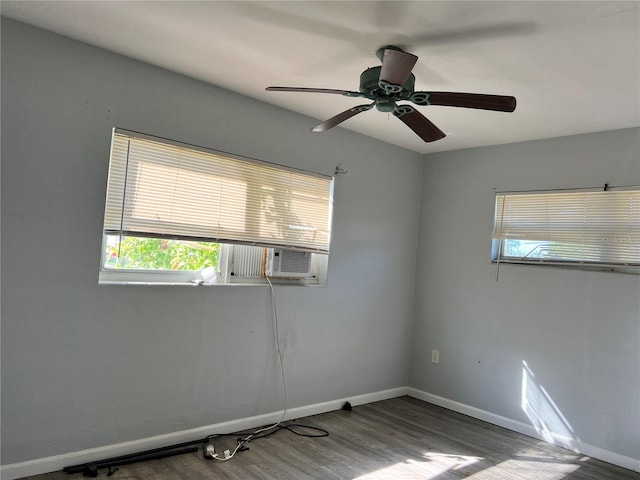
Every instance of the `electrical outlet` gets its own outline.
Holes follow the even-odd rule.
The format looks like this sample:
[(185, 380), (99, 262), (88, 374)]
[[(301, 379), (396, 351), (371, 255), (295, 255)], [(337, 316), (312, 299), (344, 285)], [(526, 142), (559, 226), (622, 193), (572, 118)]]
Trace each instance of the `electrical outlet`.
[(439, 350), (433, 349), (432, 351), (431, 362), (435, 364), (439, 364), (439, 360), (440, 354)]

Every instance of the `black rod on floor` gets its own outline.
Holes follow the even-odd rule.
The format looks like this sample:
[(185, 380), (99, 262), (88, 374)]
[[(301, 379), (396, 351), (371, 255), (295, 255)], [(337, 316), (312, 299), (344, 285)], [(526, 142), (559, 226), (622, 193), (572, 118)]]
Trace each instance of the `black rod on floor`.
[(122, 465), (147, 460), (157, 459), (180, 454), (195, 452), (199, 448), (191, 445), (202, 443), (203, 439), (178, 444), (154, 449), (106, 459), (94, 462), (89, 462), (82, 464), (75, 465), (63, 468), (63, 472), (71, 474), (76, 473), (85, 472), (88, 465), (93, 465), (99, 468)]

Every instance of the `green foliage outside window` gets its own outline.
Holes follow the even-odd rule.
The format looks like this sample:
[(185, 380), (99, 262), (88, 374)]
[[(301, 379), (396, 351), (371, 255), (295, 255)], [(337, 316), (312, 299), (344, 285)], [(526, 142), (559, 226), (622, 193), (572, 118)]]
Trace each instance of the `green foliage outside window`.
[(107, 241), (104, 266), (108, 268), (137, 269), (150, 270), (173, 270), (196, 271), (208, 267), (218, 267), (220, 245), (216, 243), (200, 242), (134, 237), (123, 237), (121, 242), (118, 236), (108, 236)]

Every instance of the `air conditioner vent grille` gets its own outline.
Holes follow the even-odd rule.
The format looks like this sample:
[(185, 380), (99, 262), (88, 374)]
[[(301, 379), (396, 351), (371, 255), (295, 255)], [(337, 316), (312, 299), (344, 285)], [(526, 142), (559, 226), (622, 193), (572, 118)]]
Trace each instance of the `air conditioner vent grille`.
[(278, 249), (269, 249), (268, 254), (268, 259), (266, 272), (267, 276), (280, 277), (300, 278), (311, 277), (311, 253)]

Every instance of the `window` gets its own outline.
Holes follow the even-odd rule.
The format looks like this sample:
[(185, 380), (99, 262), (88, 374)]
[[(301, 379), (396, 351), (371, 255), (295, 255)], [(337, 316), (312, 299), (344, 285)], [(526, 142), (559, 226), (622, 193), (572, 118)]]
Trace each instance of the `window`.
[(494, 231), (493, 260), (498, 262), (572, 266), (582, 268), (598, 268), (640, 273), (640, 190), (627, 188), (602, 191), (560, 191), (536, 193), (502, 193), (496, 195)]
[(333, 181), (332, 177), (288, 168), (121, 129), (113, 130), (104, 222), (100, 282), (182, 283), (197, 282), (212, 271), (219, 272), (221, 283), (238, 283), (243, 278), (264, 276), (268, 249), (281, 249), (308, 253), (317, 278), (329, 252)]

